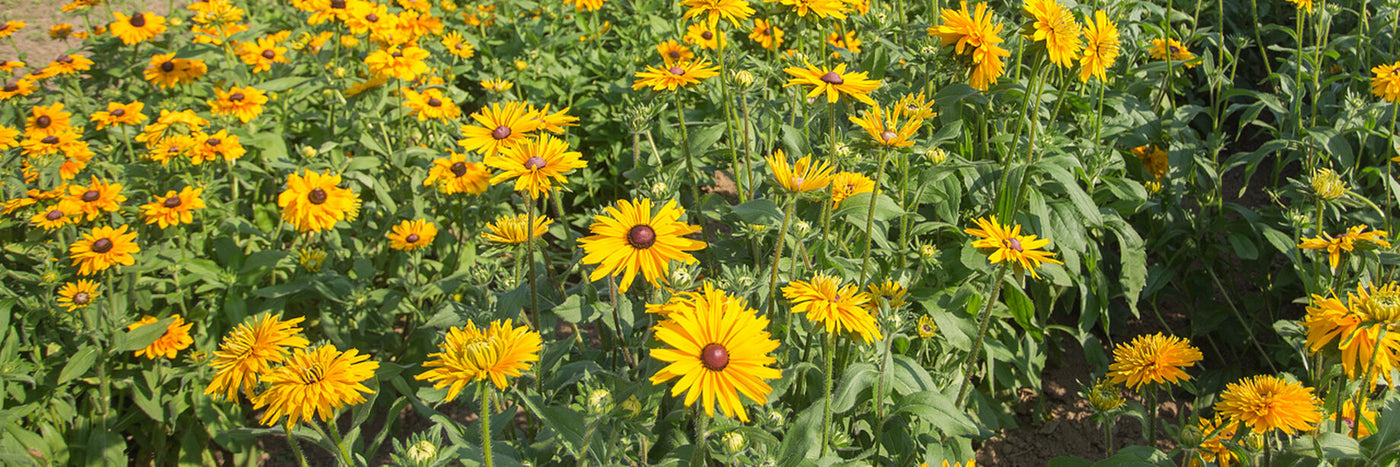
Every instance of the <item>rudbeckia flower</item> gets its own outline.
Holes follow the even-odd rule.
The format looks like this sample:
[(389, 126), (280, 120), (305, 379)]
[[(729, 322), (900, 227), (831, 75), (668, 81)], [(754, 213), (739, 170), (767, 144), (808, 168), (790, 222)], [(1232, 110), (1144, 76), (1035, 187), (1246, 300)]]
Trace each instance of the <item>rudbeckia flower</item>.
[(619, 200), (616, 207), (605, 207), (606, 215), (595, 216), (589, 230), (593, 235), (580, 239), (579, 243), (585, 253), (583, 264), (598, 265), (589, 276), (590, 281), (597, 281), (609, 275), (622, 275), (618, 291), (626, 293), (639, 271), (652, 285), (660, 285), (669, 274), (670, 262), (694, 263), (698, 261), (688, 252), (704, 249), (706, 242), (689, 239), (685, 236), (701, 231), (699, 227), (678, 221), (685, 211), (672, 199), (654, 213), (652, 200), (643, 198), (635, 200)]
[(166, 19), (151, 12), (138, 12), (128, 16), (120, 12), (112, 12), (117, 19), (109, 25), (109, 29), (113, 36), (118, 37), (125, 45), (131, 45), (151, 39), (157, 35), (162, 34), (166, 29)]

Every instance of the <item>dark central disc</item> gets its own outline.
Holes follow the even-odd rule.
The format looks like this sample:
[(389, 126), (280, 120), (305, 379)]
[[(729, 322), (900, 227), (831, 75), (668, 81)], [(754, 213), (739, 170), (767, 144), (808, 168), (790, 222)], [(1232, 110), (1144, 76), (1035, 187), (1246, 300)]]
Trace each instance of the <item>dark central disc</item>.
[(674, 75), (678, 76), (682, 76), (685, 72), (682, 68), (673, 66), (668, 69), (669, 72)]
[(505, 139), (510, 136), (512, 132), (510, 127), (505, 125), (501, 125), (492, 130), (491, 135), (494, 139), (499, 140)]
[(325, 190), (321, 188), (317, 188), (308, 193), (308, 200), (314, 204), (319, 205), (325, 203), (327, 200), (328, 196)]
[(729, 352), (721, 345), (716, 343), (712, 343), (701, 349), (701, 359), (704, 366), (713, 371), (720, 371), (727, 367), (729, 360)]
[(466, 174), (467, 167), (464, 162), (456, 162), (450, 166), (450, 170), (455, 176), (460, 177)]
[(405, 242), (411, 244), (417, 243), (420, 239), (420, 237), (417, 233), (407, 235), (405, 238)]
[(85, 305), (89, 303), (92, 297), (86, 292), (77, 292), (72, 299), (73, 303), (80, 305)]
[(98, 200), (100, 196), (99, 192), (95, 190), (88, 190), (81, 195), (81, 199), (85, 202), (93, 202)]
[(826, 83), (834, 85), (839, 85), (844, 83), (844, 79), (838, 74), (833, 71), (831, 71), (824, 74), (820, 77), (820, 80)]
[(531, 170), (535, 170), (543, 168), (547, 165), (547, 161), (539, 156), (532, 156), (525, 161), (525, 168)]
[(100, 238), (93, 242), (91, 247), (91, 251), (101, 254), (111, 251), (114, 245), (110, 239), (104, 238)]
[(178, 196), (171, 196), (162, 203), (164, 207), (169, 208), (174, 208), (179, 207), (182, 203), (182, 199)]
[(627, 234), (627, 242), (636, 249), (646, 249), (654, 245), (656, 238), (656, 234), (653, 228), (647, 225), (636, 225), (629, 230)]
[(64, 213), (61, 210), (55, 209), (46, 214), (45, 218), (50, 221), (56, 221), (64, 217)]
[(129, 24), (134, 27), (139, 28), (146, 26), (146, 19), (143, 13), (138, 12), (131, 16), (130, 19)]

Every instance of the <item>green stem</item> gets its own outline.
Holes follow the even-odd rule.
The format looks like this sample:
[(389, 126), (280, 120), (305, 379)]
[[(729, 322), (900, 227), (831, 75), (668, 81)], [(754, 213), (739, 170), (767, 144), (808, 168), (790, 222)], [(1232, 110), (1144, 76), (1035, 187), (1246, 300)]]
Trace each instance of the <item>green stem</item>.
[(533, 330), (539, 333), (539, 310), (536, 280), (536, 268), (534, 258), (535, 199), (526, 199), (527, 211), (526, 227), (527, 232), (526, 241), (526, 256), (525, 260), (528, 266), (528, 280), (530, 296), (531, 309), (530, 317)]
[(860, 285), (864, 285), (868, 278), (867, 273), (870, 257), (870, 251), (873, 234), (873, 221), (876, 204), (878, 198), (883, 177), (890, 150), (887, 146), (881, 152), (877, 171), (875, 175), (874, 188), (871, 193), (870, 201), (868, 207), (867, 217), (865, 227), (865, 238), (860, 278)]
[(825, 457), (829, 447), (831, 439), (831, 425), (832, 413), (831, 402), (833, 387), (833, 359), (835, 347), (835, 335), (827, 332), (823, 347), (824, 365), (824, 404), (822, 430), (822, 447), (820, 456)]
[(290, 427), (284, 425), (284, 431), (290, 445), (293, 453), (300, 467), (308, 467), (307, 461), (306, 461), (298, 442), (293, 435)]
[[(729, 147), (730, 151), (732, 172), (736, 181), (738, 194), (741, 203), (747, 201), (742, 181), (738, 176), (739, 165), (737, 148), (734, 147), (734, 127), (731, 92), (730, 87), (730, 78), (727, 72), (725, 48), (727, 41), (723, 36), (723, 32), (717, 29), (716, 33), (720, 35), (718, 55), (720, 79), (726, 124), (726, 136), (730, 142)], [(747, 152), (747, 140), (745, 136), (745, 147)]]
[(692, 412), (695, 418), (695, 438), (696, 442), (692, 452), (691, 466), (702, 466), (706, 465), (708, 456), (708, 427), (709, 417), (701, 414), (698, 408)]
[(964, 370), (964, 379), (955, 404), (958, 408), (962, 408), (973, 384), (972, 380), (981, 351), (982, 346), (992, 318), (993, 308), (999, 297), (1002, 282), (1009, 268), (1010, 262), (1004, 262), (998, 269), (989, 288), (990, 288), (989, 297), (981, 312), (979, 330), (963, 366)]
[(326, 431), (329, 433), (337, 447), (337, 454), (341, 459), (344, 465), (353, 465), (353, 459), (346, 444), (335, 423), (335, 418), (333, 415), (327, 423)]
[(1155, 449), (1157, 419), (1158, 413), (1157, 409), (1158, 393), (1158, 389), (1156, 383), (1148, 384), (1148, 405), (1146, 408), (1146, 413), (1148, 424), (1146, 436), (1148, 442), (1147, 444), (1149, 448)]
[[(875, 459), (878, 463), (882, 447), (883, 423), (885, 419), (884, 412), (885, 378), (894, 340), (893, 329), (888, 329), (884, 337), (885, 345), (883, 353), (880, 358), (879, 373), (877, 380), (876, 389), (873, 399), (875, 406), (875, 432), (874, 437)], [(881, 312), (894, 312), (891, 308)]]
[[(795, 207), (797, 196), (789, 198), (775, 246), (775, 251), (772, 266), (770, 270), (770, 290), (768, 306), (768, 316), (773, 317), (775, 310), (777, 292), (778, 272), (780, 267), (780, 263), (785, 244), (786, 235), (788, 230)], [(777, 325), (777, 319), (770, 320), (770, 334), (775, 336), (778, 335), (778, 329), (773, 327)], [(782, 329), (785, 337), (787, 333), (787, 328), (785, 325)]]
[(491, 443), (491, 438), (490, 419), (491, 391), (487, 380), (483, 380), (479, 383), (480, 403), (480, 411), (478, 421), (481, 431), (481, 442), (483, 453), (483, 464), (487, 467), (492, 467), (493, 463)]

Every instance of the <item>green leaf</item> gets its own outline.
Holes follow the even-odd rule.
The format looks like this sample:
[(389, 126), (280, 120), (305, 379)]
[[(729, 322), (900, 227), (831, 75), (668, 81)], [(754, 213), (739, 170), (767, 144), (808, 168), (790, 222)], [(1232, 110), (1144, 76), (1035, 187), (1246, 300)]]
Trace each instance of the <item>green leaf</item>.
[(853, 408), (858, 400), (865, 400), (869, 398), (860, 398), (859, 394), (874, 384), (879, 375), (879, 371), (874, 365), (867, 363), (857, 363), (847, 368), (835, 390), (835, 395), (832, 402), (832, 413), (843, 413)]
[(799, 413), (785, 434), (785, 438), (779, 448), (777, 465), (791, 466), (800, 464), (804, 460), (817, 458), (820, 454), (822, 441), (822, 431), (824, 400), (816, 400), (811, 403), (806, 410)]
[(703, 155), (711, 149), (723, 136), (726, 129), (724, 124), (717, 124), (712, 126), (688, 135), (690, 139), (689, 146), (691, 155), (698, 157)]
[(1145, 288), (1147, 284), (1148, 273), (1146, 265), (1146, 253), (1143, 240), (1136, 231), (1119, 217), (1114, 216), (1107, 219), (1106, 223), (1118, 238), (1120, 246), (1121, 274), (1119, 280), (1125, 300), (1135, 316), (1140, 316), (1137, 305), (1141, 293)]
[(279, 92), (296, 87), (309, 79), (306, 77), (287, 77), (272, 80), (256, 85), (253, 87), (261, 90), (271, 92)]
[(124, 341), (122, 345), (115, 349), (116, 352), (130, 352), (145, 348), (164, 335), (170, 323), (173, 322), (173, 318), (165, 318), (151, 324), (144, 325), (133, 330), (122, 333), (124, 336)]
[(545, 426), (557, 434), (568, 452), (577, 457), (581, 452), (584, 441), (585, 418), (583, 414), (565, 407), (557, 406), (544, 406), (540, 400), (536, 397), (516, 391), (517, 399), (523, 402), (527, 409), (544, 420)]
[(69, 359), (59, 374), (57, 383), (61, 384), (65, 383), (86, 373), (95, 363), (101, 352), (96, 347), (89, 345), (85, 345), (77, 350)]
[(759, 198), (731, 207), (732, 211), (743, 221), (750, 224), (778, 225), (781, 221), (783, 214), (772, 200), (765, 198)]
[(936, 391), (925, 391), (907, 395), (901, 398), (896, 404), (890, 415), (909, 414), (920, 418), (950, 436), (971, 436), (981, 434), (982, 430), (964, 411), (958, 409), (954, 403), (945, 395)]

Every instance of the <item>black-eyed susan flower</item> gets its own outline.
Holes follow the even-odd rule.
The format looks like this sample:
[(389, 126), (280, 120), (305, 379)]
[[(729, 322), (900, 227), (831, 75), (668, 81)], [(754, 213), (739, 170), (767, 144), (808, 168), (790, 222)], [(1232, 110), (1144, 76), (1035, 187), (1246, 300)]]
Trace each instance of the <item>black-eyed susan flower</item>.
[(650, 88), (656, 91), (672, 91), (698, 83), (702, 80), (718, 75), (718, 68), (710, 66), (710, 62), (703, 60), (696, 62), (683, 62), (674, 64), (664, 69), (648, 66), (646, 70), (637, 72), (635, 76), (637, 78), (632, 87), (634, 89)]
[(18, 129), (9, 127), (4, 125), (0, 125), (0, 151), (11, 149), (20, 145), (18, 137), (21, 133)]
[(789, 191), (798, 193), (818, 190), (831, 185), (833, 168), (825, 162), (813, 162), (810, 154), (799, 159), (795, 164), (789, 165), (785, 153), (780, 148), (766, 159), (770, 168), (777, 182)]
[(436, 237), (438, 230), (434, 224), (424, 219), (405, 220), (394, 226), (386, 236), (390, 241), (390, 248), (402, 251), (412, 251), (430, 245)]
[(305, 318), (299, 317), (286, 320), (281, 320), (281, 314), (264, 313), (239, 324), (224, 337), (210, 364), (216, 371), (214, 378), (203, 392), (216, 398), (221, 396), (231, 401), (236, 400), (240, 389), (247, 397), (252, 398), (260, 376), (270, 373), (273, 365), (284, 361), (290, 349), (306, 347), (309, 343), (301, 334), (302, 329), (297, 326)]
[(35, 227), (50, 231), (57, 229), (75, 222), (75, 214), (67, 212), (62, 209), (62, 204), (60, 203), (42, 209), (30, 218), (30, 223)]
[(898, 111), (891, 112), (877, 105), (862, 112), (860, 118), (854, 117), (847, 117), (850, 121), (865, 130), (867, 134), (877, 146), (892, 147), (906, 147), (914, 145), (912, 138), (922, 126), (924, 120), (918, 119), (907, 119), (902, 122), (900, 120), (903, 113)]
[(323, 173), (307, 170), (304, 176), (293, 173), (288, 175), (287, 188), (279, 195), (278, 204), (281, 209), (283, 220), (294, 225), (300, 232), (317, 232), (332, 229), (337, 221), (346, 219), (348, 212), (355, 207), (358, 197), (351, 190), (339, 187), (342, 178), (337, 174)]
[(460, 127), (463, 138), (458, 142), (467, 150), (476, 151), (488, 157), (493, 155), (502, 149), (530, 139), (530, 133), (538, 129), (540, 123), (524, 102), (508, 102), (503, 106), (496, 102), (471, 115), (476, 125), (464, 125)]
[(716, 30), (707, 23), (703, 22), (690, 24), (685, 34), (681, 39), (686, 43), (694, 45), (702, 49), (709, 50), (714, 50), (719, 48), (722, 44), (727, 44), (727, 39), (724, 33)]
[(31, 116), (26, 119), (25, 134), (29, 136), (51, 136), (66, 132), (71, 129), (71, 114), (63, 110), (65, 105), (60, 102), (45, 106), (35, 106), (31, 108)]
[(1195, 55), (1179, 42), (1174, 39), (1165, 39), (1158, 38), (1152, 40), (1149, 54), (1151, 58), (1159, 60), (1167, 60), (1169, 57), (1172, 62), (1178, 62), (1187, 68), (1192, 68), (1196, 66)]
[(690, 306), (678, 307), (655, 327), (656, 337), (664, 346), (651, 351), (652, 358), (669, 363), (649, 379), (655, 385), (677, 380), (670, 392), (673, 398), (685, 394), (684, 402), (687, 407), (699, 400), (707, 416), (713, 417), (716, 402), (726, 416), (735, 417), (744, 422), (749, 420), (740, 395), (755, 403), (765, 403), (772, 388), (765, 381), (779, 378), (782, 371), (771, 367), (777, 361), (771, 354), (780, 344), (766, 332), (770, 320), (760, 316), (740, 299), (732, 297), (706, 283), (701, 292), (694, 294)]
[(76, 214), (81, 213), (86, 215), (86, 220), (94, 220), (103, 212), (114, 212), (120, 209), (122, 203), (126, 201), (126, 197), (121, 194), (122, 185), (105, 181), (92, 176), (89, 185), (69, 185), (67, 194), (61, 201), (63, 211)]
[(153, 202), (141, 206), (146, 224), (156, 224), (162, 229), (172, 226), (193, 223), (193, 210), (205, 209), (205, 204), (201, 197), (202, 189), (187, 186), (180, 191), (168, 190), (165, 196), (155, 196)]
[(1169, 168), (1169, 156), (1167, 151), (1163, 148), (1154, 144), (1134, 148), (1130, 151), (1138, 157), (1147, 173), (1151, 174), (1155, 179), (1160, 180), (1167, 172)]
[(490, 78), (492, 79), (481, 80), (479, 83), (484, 90), (492, 92), (504, 92), (509, 90), (514, 87), (514, 82), (500, 78)]
[(277, 41), (270, 37), (261, 37), (255, 41), (239, 43), (238, 56), (245, 64), (253, 67), (251, 71), (257, 73), (269, 71), (272, 65), (280, 63), (290, 63), (285, 54), (288, 48), (279, 46)]
[[(179, 351), (189, 347), (194, 341), (188, 333), (193, 324), (184, 322), (183, 317), (177, 314), (172, 316), (172, 321), (167, 325), (165, 333), (147, 346), (134, 352), (136, 357), (144, 357), (153, 360), (160, 356), (169, 359), (174, 359)], [(140, 321), (126, 326), (129, 332), (144, 326), (156, 323), (161, 320), (147, 314)]]
[(1346, 434), (1357, 439), (1363, 438), (1372, 434), (1371, 427), (1376, 426), (1375, 420), (1377, 412), (1368, 408), (1368, 401), (1362, 398), (1358, 409), (1355, 400), (1344, 395), (1345, 400), (1340, 412), (1334, 413), (1327, 419), (1332, 422), (1340, 421), (1346, 429)]
[(315, 418), (330, 420), (335, 413), (343, 407), (357, 405), (366, 401), (363, 395), (374, 392), (362, 383), (373, 377), (380, 364), (352, 348), (342, 353), (334, 345), (326, 345), (313, 349), (296, 349), (285, 359), (282, 365), (261, 376), (261, 380), (269, 384), (270, 388), (252, 398), (254, 409), (267, 408), (259, 423), (272, 426), (285, 417), (285, 425), (289, 430), (301, 421), (311, 422)]
[(424, 60), (428, 58), (429, 54), (426, 50), (415, 46), (400, 47), (396, 46), (376, 50), (366, 57), (365, 62), (371, 72), (380, 76), (395, 78), (406, 81), (412, 80), (419, 75), (428, 71), (428, 67)]
[(207, 66), (203, 60), (195, 60), (176, 58), (174, 53), (156, 55), (152, 58), (143, 73), (145, 80), (164, 89), (171, 88), (178, 84), (193, 82), (203, 76), (207, 71)]
[(12, 60), (0, 60), (0, 72), (4, 72), (8, 73), (25, 66), (24, 62)]
[(501, 171), (490, 180), (492, 184), (515, 179), (514, 190), (524, 192), (529, 192), (532, 199), (543, 196), (547, 197), (555, 182), (562, 184), (567, 182), (566, 174), (574, 169), (585, 167), (587, 163), (582, 158), (581, 152), (569, 151), (567, 142), (548, 134), (543, 134), (536, 137), (505, 148), (496, 154), (486, 156), (484, 162), (487, 166)]
[(1034, 235), (1020, 235), (1021, 225), (1001, 225), (993, 215), (990, 219), (981, 218), (974, 220), (978, 228), (969, 228), (964, 231), (980, 239), (973, 241), (973, 246), (987, 255), (990, 263), (994, 264), (1002, 262), (1010, 263), (1018, 274), (1028, 270), (1034, 279), (1039, 277), (1036, 271), (1043, 263), (1064, 264), (1052, 258), (1052, 253), (1040, 249), (1050, 244), (1050, 239), (1039, 239)]
[(1287, 0), (1291, 3), (1295, 5), (1298, 9), (1310, 14), (1313, 8), (1313, 0)]
[(1106, 81), (1106, 71), (1114, 62), (1120, 53), (1120, 42), (1118, 28), (1108, 17), (1104, 10), (1097, 10), (1092, 21), (1086, 21), (1084, 29), (1085, 45), (1079, 60), (1081, 81), (1087, 82), (1090, 76), (1095, 76), (1101, 81)]
[(823, 326), (828, 334), (837, 335), (844, 333), (854, 337), (858, 336), (867, 344), (882, 337), (874, 316), (866, 308), (872, 297), (855, 284), (843, 284), (840, 278), (817, 272), (809, 281), (795, 281), (782, 288), (783, 296), (792, 303), (792, 313), (804, 313), (809, 321)]
[(90, 116), (90, 120), (95, 123), (98, 130), (104, 129), (110, 126), (123, 125), (136, 125), (147, 121), (147, 116), (143, 113), (144, 103), (136, 101), (125, 104), (118, 102), (108, 102), (107, 110), (95, 112)]
[(515, 327), (510, 319), (494, 321), (487, 327), (479, 328), (470, 321), (463, 328), (451, 327), (438, 347), (440, 351), (429, 355), (423, 366), (430, 369), (414, 377), (418, 380), (432, 381), (435, 388), (449, 388), (445, 401), (452, 401), (468, 383), (490, 380), (499, 389), (506, 389), (509, 377), (518, 377), (538, 360), (542, 341), (539, 333), (531, 330), (526, 326)]
[(209, 122), (190, 109), (174, 112), (162, 108), (160, 114), (154, 122), (143, 127), (142, 133), (137, 135), (133, 140), (145, 143), (160, 140), (164, 138), (176, 135), (186, 135), (200, 131)]
[(440, 193), (447, 194), (457, 194), (461, 193), (476, 194), (482, 194), (490, 185), (491, 175), (484, 164), (479, 162), (467, 162), (465, 154), (460, 154), (452, 151), (448, 157), (440, 158), (433, 161), (433, 165), (429, 170), (429, 175), (423, 182), (423, 186), (435, 186)]
[(815, 66), (804, 60), (805, 68), (793, 67), (785, 68), (785, 72), (792, 76), (783, 86), (785, 87), (799, 85), (812, 86), (812, 90), (807, 93), (807, 98), (815, 98), (825, 94), (829, 103), (835, 103), (840, 95), (844, 94), (872, 106), (878, 105), (869, 96), (870, 92), (880, 87), (880, 81), (867, 79), (867, 72), (846, 72), (847, 65), (843, 63), (838, 65), (834, 69), (829, 71)]
[(353, 1), (346, 4), (348, 12), (345, 16), (344, 23), (349, 27), (351, 34), (360, 35), (385, 29), (394, 29), (398, 28), (399, 16), (389, 13), (387, 5), (375, 2), (361, 1)]
[(186, 152), (192, 164), (196, 165), (221, 159), (226, 162), (232, 162), (246, 154), (246, 149), (241, 144), (238, 136), (228, 134), (227, 130), (220, 130), (213, 134), (198, 132), (190, 135), (192, 143)]
[(218, 89), (214, 90), (215, 98), (207, 101), (214, 115), (231, 115), (245, 124), (263, 112), (263, 106), (268, 100), (265, 91), (248, 86), (244, 87), (234, 86), (226, 91)]
[(147, 143), (147, 151), (142, 155), (147, 159), (166, 165), (170, 160), (187, 155), (188, 150), (194, 146), (194, 139), (189, 135), (173, 135), (168, 137)]
[(34, 84), (34, 79), (28, 75), (20, 78), (13, 82), (7, 83), (0, 87), (0, 101), (7, 100), (16, 97), (23, 97), (32, 94), (37, 88)]
[(657, 45), (656, 49), (663, 61), (664, 65), (668, 68), (676, 64), (689, 62), (694, 59), (694, 53), (690, 48), (673, 40), (667, 40)]
[(1306, 249), (1326, 250), (1331, 268), (1335, 274), (1339, 265), (1342, 252), (1351, 252), (1359, 248), (1365, 251), (1381, 248), (1388, 248), (1392, 245), (1386, 240), (1388, 232), (1375, 230), (1367, 231), (1368, 226), (1361, 224), (1350, 228), (1345, 232), (1334, 237), (1323, 231), (1319, 237), (1302, 239), (1299, 248)]
[(453, 31), (444, 36), (441, 42), (448, 52), (459, 58), (472, 58), (475, 54), (475, 49), (473, 45), (462, 37), (460, 33)]
[(600, 9), (605, 2), (605, 0), (564, 0), (564, 4), (568, 5), (571, 4), (575, 7), (576, 11), (596, 11)]
[(924, 339), (930, 339), (937, 336), (937, 326), (931, 316), (927, 315), (920, 316), (920, 317), (916, 326), (917, 332), (920, 337)]
[(762, 19), (756, 19), (748, 37), (756, 42), (762, 48), (766, 50), (776, 50), (782, 46), (783, 42), (784, 31), (774, 25), (770, 22)]
[(481, 239), (499, 244), (512, 245), (524, 243), (530, 236), (533, 232), (533, 238), (540, 238), (554, 221), (544, 217), (535, 217), (533, 226), (529, 225), (526, 213), (516, 215), (502, 215), (486, 226), (487, 231), (481, 232)]
[(70, 127), (60, 132), (52, 134), (45, 134), (34, 132), (26, 133), (26, 137), (20, 144), (24, 156), (31, 158), (35, 158), (64, 152), (65, 148), (71, 147), (76, 144), (81, 144), (86, 141), (80, 140), (81, 135), (78, 133), (78, 129)]
[(128, 16), (120, 12), (112, 12), (116, 19), (110, 24), (109, 29), (112, 35), (118, 38), (126, 45), (131, 45), (151, 39), (157, 35), (164, 33), (166, 29), (166, 18), (150, 12), (138, 12)]
[(1256, 375), (1228, 385), (1215, 406), (1218, 412), (1248, 426), (1251, 431), (1263, 433), (1278, 430), (1287, 434), (1312, 430), (1323, 418), (1312, 389), (1297, 382), (1291, 382), (1272, 375)]
[(1198, 421), (1198, 427), (1201, 434), (1205, 437), (1197, 448), (1203, 460), (1223, 467), (1227, 467), (1238, 460), (1227, 444), (1232, 442), (1238, 432), (1238, 421), (1224, 417), (1219, 412), (1212, 418), (1201, 417)]
[(1006, 71), (1003, 57), (1009, 57), (1010, 52), (999, 46), (1003, 41), (999, 34), (1004, 25), (993, 25), (991, 13), (984, 2), (979, 2), (973, 11), (969, 11), (967, 2), (962, 0), (960, 10), (945, 9), (941, 11), (942, 24), (928, 27), (927, 32), (930, 36), (938, 37), (944, 47), (954, 45), (956, 55), (968, 57), (971, 67), (968, 84), (975, 89), (986, 90)]
[(1023, 15), (1032, 20), (1028, 27), (1032, 40), (1044, 43), (1051, 62), (1065, 68), (1071, 68), (1078, 57), (1083, 44), (1080, 39), (1082, 30), (1071, 12), (1056, 0), (1027, 0), (1023, 10)]
[(755, 11), (746, 0), (681, 0), (681, 6), (688, 8), (683, 15), (683, 19), (702, 18), (711, 28), (715, 27), (719, 20), (723, 19), (735, 25), (741, 24), (743, 20), (749, 18)]
[(838, 20), (843, 20), (847, 18), (847, 13), (850, 5), (844, 0), (778, 0), (779, 4), (788, 5), (796, 12), (799, 17), (804, 17), (810, 13), (814, 15), (818, 18), (832, 18)]
[(404, 89), (404, 105), (412, 111), (419, 121), (425, 121), (429, 119), (440, 120), (454, 120), (462, 116), (459, 107), (438, 88), (430, 88), (420, 93), (411, 89)]
[(1371, 71), (1374, 75), (1370, 81), (1371, 93), (1377, 97), (1389, 102), (1395, 103), (1400, 102), (1400, 61), (1390, 64), (1383, 64), (1372, 68)]
[(856, 194), (873, 192), (875, 188), (874, 181), (862, 174), (853, 172), (840, 172), (832, 176), (831, 181), (831, 197), (833, 205), (839, 206), (843, 201)]
[(866, 304), (867, 308), (873, 312), (878, 312), (882, 307), (892, 310), (896, 310), (906, 305), (906, 298), (907, 291), (899, 282), (892, 280), (888, 280), (878, 284), (874, 283), (867, 285), (867, 291), (870, 297), (870, 301)]
[(128, 226), (124, 224), (117, 228), (105, 226), (97, 227), (72, 244), (69, 249), (72, 265), (78, 266), (80, 275), (89, 276), (118, 265), (132, 266), (135, 262), (133, 254), (139, 252), (140, 248), (134, 241), (137, 235), (134, 231), (128, 233)]
[(39, 72), (46, 77), (77, 74), (78, 72), (90, 70), (94, 62), (83, 55), (73, 54), (62, 54)]
[(578, 117), (573, 116), (568, 113), (570, 108), (561, 109), (556, 112), (551, 112), (551, 108), (550, 104), (545, 104), (543, 108), (537, 110), (532, 104), (528, 106), (529, 112), (534, 114), (540, 129), (558, 134), (564, 134), (566, 127), (577, 126)]
[(51, 39), (60, 40), (65, 40), (71, 36), (73, 32), (73, 25), (70, 23), (61, 23), (50, 26), (48, 34)]
[(80, 279), (75, 282), (69, 282), (64, 284), (57, 292), (58, 296), (56, 302), (70, 312), (89, 306), (101, 295), (100, 284), (97, 282), (85, 279)]
[(1184, 369), (1190, 367), (1203, 358), (1201, 352), (1184, 339), (1158, 333), (1151, 335), (1139, 335), (1129, 343), (1119, 343), (1114, 350), (1114, 361), (1110, 366), (1108, 376), (1113, 384), (1124, 384), (1128, 387), (1135, 389), (1146, 383), (1175, 383), (1191, 379)]
[[(856, 36), (855, 31), (847, 31), (844, 35), (837, 32), (829, 33), (826, 38), (826, 42), (834, 48), (846, 50), (852, 53), (857, 53), (861, 52), (861, 41)], [(839, 52), (832, 52), (833, 57), (839, 57)]]
[(9, 37), (20, 30), (24, 29), (27, 25), (24, 21), (14, 20), (11, 20), (0, 23), (0, 38)]
[(909, 93), (902, 96), (895, 106), (888, 110), (892, 113), (897, 113), (899, 118), (907, 120), (926, 120), (934, 117), (938, 114), (933, 109), (934, 101), (926, 97), (924, 92), (922, 90), (917, 94)]
[(702, 229), (678, 220), (685, 211), (672, 199), (653, 214), (653, 202), (648, 197), (634, 200), (619, 200), (616, 206), (605, 207), (606, 215), (596, 215), (589, 229), (593, 235), (580, 239), (579, 243), (585, 253), (582, 263), (598, 265), (590, 275), (590, 281), (597, 281), (609, 275), (623, 275), (618, 290), (626, 293), (638, 272), (652, 285), (659, 285), (668, 278), (670, 262), (696, 263), (696, 259), (689, 252), (704, 249), (707, 243), (685, 237)]

